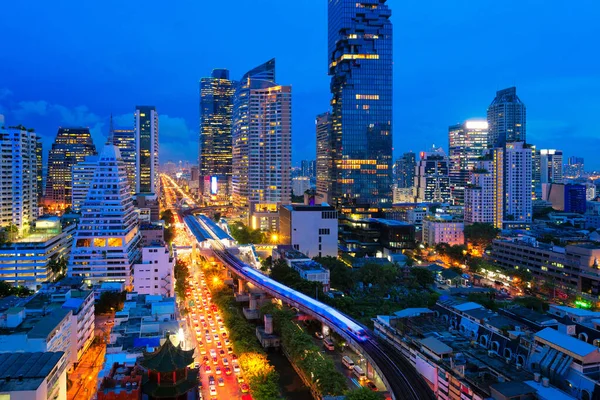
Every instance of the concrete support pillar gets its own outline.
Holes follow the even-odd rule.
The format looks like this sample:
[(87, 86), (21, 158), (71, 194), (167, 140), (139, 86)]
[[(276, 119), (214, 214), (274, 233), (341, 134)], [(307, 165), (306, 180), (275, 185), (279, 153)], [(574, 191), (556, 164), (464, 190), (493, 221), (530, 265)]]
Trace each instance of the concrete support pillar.
[(256, 310), (257, 308), (257, 298), (256, 296), (251, 294), (249, 300), (249, 310)]
[(226, 275), (228, 279), (232, 278), (232, 274), (230, 270), (228, 269), (226, 269), (226, 274), (228, 275)]
[(238, 294), (243, 294), (244, 292), (244, 281), (242, 279), (238, 279)]

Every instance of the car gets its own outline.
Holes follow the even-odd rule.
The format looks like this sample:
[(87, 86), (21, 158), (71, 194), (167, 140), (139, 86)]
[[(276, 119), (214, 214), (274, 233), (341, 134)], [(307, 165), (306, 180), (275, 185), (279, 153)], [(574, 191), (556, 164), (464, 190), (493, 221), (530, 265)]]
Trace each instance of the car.
[(218, 364), (218, 361), (216, 357), (213, 357), (212, 360), (213, 364), (216, 365)]
[(200, 351), (201, 355), (205, 355), (206, 353), (206, 349), (203, 345), (201, 346), (200, 347)]
[(217, 356), (216, 350), (214, 349), (210, 349), (210, 356), (214, 358), (215, 357)]
[(238, 384), (240, 384), (244, 383), (244, 378), (241, 376), (237, 376), (237, 380)]
[(207, 329), (205, 329), (205, 333), (206, 335), (210, 335), (210, 331)]
[(213, 336), (215, 341), (218, 341), (219, 339), (218, 333), (217, 335), (216, 332)]
[(215, 386), (213, 385), (211, 385), (209, 391), (210, 389), (210, 394), (211, 396), (215, 396), (217, 395), (217, 391)]
[(231, 354), (233, 353), (233, 351), (232, 347), (228, 347), (227, 350), (228, 353)]
[(224, 366), (228, 366), (229, 364), (229, 362), (227, 358), (222, 358), (222, 361)]
[(237, 360), (238, 358), (236, 354), (232, 354), (232, 360)]
[(221, 349), (222, 348), (222, 344), (219, 340), (219, 342), (217, 342), (217, 348)]
[(227, 333), (225, 332), (224, 332), (220, 335), (224, 338), (228, 337), (227, 336)]
[(209, 359), (208, 356), (204, 356), (203, 358), (203, 362), (205, 365), (209, 363)]
[(248, 393), (249, 389), (249, 387), (247, 383), (244, 383), (241, 385), (241, 389), (242, 393)]
[(206, 365), (205, 368), (205, 373), (211, 373), (212, 371), (211, 367), (210, 365)]
[(215, 369), (215, 371), (217, 375), (221, 375), (222, 374), (222, 370), (221, 370), (220, 366), (217, 366)]
[(323, 339), (324, 337), (322, 333), (317, 331), (316, 333), (315, 331), (315, 336), (319, 339)]
[(374, 391), (378, 391), (378, 389), (376, 385), (371, 381), (367, 381), (366, 385), (370, 390)]
[(211, 331), (212, 333), (216, 333), (217, 331), (215, 327), (211, 327)]
[(209, 385), (213, 385), (215, 384), (215, 380), (214, 376), (210, 375), (209, 378)]
[(200, 367), (200, 363), (196, 361), (195, 363), (194, 361), (194, 368), (198, 369)]
[(224, 350), (220, 350), (219, 353), (221, 357), (224, 357), (226, 354)]
[(212, 337), (211, 339), (210, 335), (206, 335), (205, 338), (205, 339), (207, 343), (211, 343), (212, 341)]
[(226, 375), (231, 375), (232, 373), (232, 371), (230, 367), (226, 367), (225, 366), (224, 371)]
[(239, 374), (241, 372), (240, 368), (238, 364), (233, 364), (233, 369), (234, 373)]
[(230, 340), (227, 338), (225, 338), (224, 341), (225, 345), (229, 345), (230, 344)]
[(225, 329), (224, 325), (219, 325), (219, 329), (222, 331), (225, 331)]

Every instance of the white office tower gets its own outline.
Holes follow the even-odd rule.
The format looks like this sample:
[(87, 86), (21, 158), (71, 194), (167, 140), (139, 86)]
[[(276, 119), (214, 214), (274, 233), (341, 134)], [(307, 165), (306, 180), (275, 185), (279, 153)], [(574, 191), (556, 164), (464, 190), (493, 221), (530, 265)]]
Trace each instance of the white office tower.
[(140, 246), (141, 236), (139, 230), (137, 214), (135, 213), (125, 165), (121, 159), (119, 150), (110, 140), (101, 153), (87, 197), (81, 208), (81, 218), (76, 231), (68, 267), (68, 275), (82, 277), (89, 285), (106, 281), (124, 282), (128, 287), (131, 283), (132, 266), (140, 260)]
[(87, 156), (84, 161), (73, 165), (72, 170), (72, 182), (71, 203), (73, 212), (80, 213), (81, 207), (85, 201), (98, 164), (98, 156)]
[(493, 207), (494, 201), (494, 182), (492, 172), (493, 168), (493, 164), (492, 160), (483, 160), (477, 162), (470, 174), (469, 182), (465, 189), (464, 218), (465, 224), (482, 223), (493, 223), (494, 219)]
[(542, 184), (555, 183), (563, 183), (563, 153), (561, 150), (549, 149), (540, 149), (540, 170), (541, 174), (540, 178)]
[(493, 159), (494, 165), (493, 169), (494, 189), (494, 225), (501, 229), (527, 229), (532, 223), (532, 196), (531, 192), (532, 178), (532, 149), (521, 142), (509, 142), (502, 148), (494, 149)]
[(0, 129), (0, 142), (2, 161), (0, 177), (0, 226), (5, 227), (13, 224), (18, 228), (19, 232), (37, 218), (38, 214), (37, 203), (37, 164), (36, 149), (37, 135), (21, 126)]

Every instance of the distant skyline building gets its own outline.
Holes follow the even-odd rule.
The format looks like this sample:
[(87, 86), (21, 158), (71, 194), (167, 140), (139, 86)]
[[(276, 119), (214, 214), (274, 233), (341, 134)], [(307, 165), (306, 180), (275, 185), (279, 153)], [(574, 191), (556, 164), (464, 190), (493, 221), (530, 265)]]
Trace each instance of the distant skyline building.
[(72, 169), (72, 181), (73, 183), (71, 205), (72, 203), (72, 211), (75, 213), (81, 213), (81, 207), (85, 201), (98, 164), (98, 156), (87, 156), (84, 161), (74, 165)]
[(2, 172), (0, 176), (0, 226), (5, 227), (14, 224), (20, 232), (38, 217), (38, 196), (37, 192), (39, 183), (38, 178), (38, 147), (39, 139), (36, 134), (22, 126), (0, 128), (0, 151), (2, 155)]
[(292, 129), (292, 99), (291, 86), (283, 86), (275, 83), (275, 60), (273, 59), (244, 74), (237, 88), (234, 103), (232, 140), (233, 160), (233, 175), (232, 180), (234, 205), (241, 207), (249, 207), (249, 222), (253, 229), (269, 231), (278, 229), (278, 207), (291, 202), (291, 151)]
[(320, 202), (331, 203), (332, 181), (331, 183), (333, 166), (332, 151), (332, 145), (331, 112), (327, 112), (317, 115), (315, 123), (316, 125), (316, 188), (317, 196)]
[(584, 157), (572, 156), (568, 158), (567, 166), (565, 164), (564, 176), (570, 178), (574, 179), (582, 177), (585, 171), (584, 168)]
[(415, 202), (429, 202), (446, 203), (451, 201), (451, 197), (449, 171), (449, 159), (441, 147), (428, 152), (421, 152), (420, 157), (415, 174)]
[(127, 171), (128, 181), (131, 193), (134, 194), (136, 190), (136, 169), (137, 171), (136, 133), (135, 129), (112, 129), (112, 118), (111, 116), (111, 134), (113, 138), (113, 143), (119, 150)]
[(132, 266), (139, 261), (141, 256), (140, 249), (141, 236), (139, 230), (138, 217), (134, 209), (133, 198), (129, 190), (126, 165), (121, 158), (119, 149), (109, 141), (101, 153), (88, 194), (82, 208), (82, 214), (75, 234), (68, 267), (68, 276), (82, 277), (89, 285), (107, 281), (123, 282), (127, 286), (132, 285)]
[(43, 148), (42, 141), (41, 137), (37, 136), (36, 143), (36, 167), (37, 189), (37, 204), (41, 205), (43, 201), (44, 192), (43, 161)]
[(60, 127), (49, 154), (48, 161), (45, 200), (49, 204), (59, 208), (71, 205), (72, 189), (72, 166), (81, 162), (88, 156), (97, 154), (96, 148), (94, 144), (90, 133), (89, 128), (64, 128)]
[(391, 12), (385, 0), (330, 0), (328, 6), (328, 63), (331, 80), (332, 155), (333, 159), (331, 175), (333, 202), (339, 204), (351, 203), (362, 204), (392, 204), (392, 131), (393, 65)]
[(487, 119), (489, 126), (489, 144), (493, 147), (502, 147), (508, 142), (526, 142), (526, 109), (525, 105), (518, 97), (516, 91), (516, 87), (512, 87), (497, 91), (496, 96), (488, 108), (487, 113)]
[(136, 132), (136, 152), (137, 156), (136, 163), (136, 193), (144, 194), (157, 193), (159, 189), (159, 118), (155, 106), (136, 106), (134, 125)]
[(407, 152), (397, 159), (395, 165), (395, 169), (396, 183), (398, 188), (410, 188), (414, 186), (414, 180), (416, 164), (416, 154), (413, 152)]
[(501, 229), (526, 228), (532, 223), (532, 149), (521, 142), (512, 142), (503, 147), (494, 149), (493, 154), (494, 203), (494, 225)]
[(448, 131), (450, 171), (449, 172), (452, 189), (453, 198), (455, 199), (455, 204), (464, 204), (464, 195), (465, 187), (469, 180), (469, 176), (479, 158), (483, 156), (488, 147), (489, 132), (488, 131), (488, 121), (481, 119), (471, 119), (464, 122), (450, 126)]
[(301, 166), (300, 170), (301, 176), (306, 177), (312, 178), (316, 177), (316, 160), (301, 160)]
[(549, 149), (540, 149), (540, 173), (541, 171), (540, 181), (542, 184), (553, 183), (563, 183), (563, 153), (561, 150)]
[[(233, 103), (236, 83), (229, 78), (229, 71), (225, 69), (214, 69), (209, 77), (202, 78), (200, 82), (200, 128), (199, 171), (201, 179), (201, 190), (203, 194), (208, 195), (220, 194), (225, 197), (229, 197), (231, 193), (232, 153), (232, 123)], [(206, 181), (209, 185), (203, 185)]]

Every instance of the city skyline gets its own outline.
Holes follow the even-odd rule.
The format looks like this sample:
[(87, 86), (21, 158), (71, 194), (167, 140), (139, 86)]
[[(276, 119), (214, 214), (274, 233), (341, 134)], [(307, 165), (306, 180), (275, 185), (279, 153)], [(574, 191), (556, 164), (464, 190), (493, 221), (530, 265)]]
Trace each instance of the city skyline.
[[(329, 108), (329, 78), (324, 64), (327, 57), (327, 5), (269, 3), (271, 10), (280, 17), (274, 26), (282, 33), (257, 49), (244, 50), (244, 40), (236, 42), (236, 31), (225, 32), (222, 40), (207, 43), (203, 39), (214, 25), (195, 27), (194, 18), (201, 12), (216, 12), (213, 4), (161, 10), (167, 20), (178, 20), (178, 28), (145, 28), (136, 34), (123, 24), (103, 35), (67, 35), (80, 24), (93, 30), (96, 22), (87, 20), (88, 13), (98, 21), (111, 19), (119, 21), (131, 15), (128, 4), (99, 9), (69, 6), (68, 1), (52, 12), (59, 13), (68, 10), (73, 24), (67, 29), (54, 26), (42, 5), (28, 17), (34, 27), (9, 44), (0, 57), (4, 62), (0, 64), (0, 112), (6, 115), (6, 124), (31, 126), (42, 138), (47, 149), (58, 126), (90, 126), (96, 146), (102, 144), (108, 134), (110, 112), (115, 113), (115, 127), (131, 127), (131, 107), (136, 104), (154, 104), (161, 113), (161, 147), (164, 160), (196, 160), (197, 150), (198, 115), (197, 102), (199, 79), (215, 68), (229, 68), (233, 76), (241, 76), (244, 71), (273, 57), (278, 60), (280, 81), (292, 84), (295, 93), (293, 131), (295, 140), (293, 160), (315, 159), (314, 117)], [(396, 25), (394, 84), (394, 160), (406, 151), (422, 151), (434, 144), (444, 144), (447, 126), (471, 118), (484, 117), (492, 92), (515, 85), (528, 108), (528, 141), (540, 148), (562, 148), (566, 158), (574, 155), (586, 157), (588, 169), (600, 169), (600, 162), (592, 158), (591, 150), (598, 141), (594, 136), (595, 87), (600, 85), (596, 72), (600, 59), (584, 50), (590, 45), (584, 38), (597, 36), (598, 29), (589, 19), (594, 13), (583, 7), (599, 7), (591, 2), (566, 10), (550, 6), (540, 9), (532, 5), (510, 1), (501, 5), (469, 4), (452, 5), (453, 17), (450, 25), (445, 25), (449, 4), (430, 9), (418, 4), (393, 4), (392, 22)], [(134, 62), (142, 53), (157, 56), (181, 54), (193, 46), (204, 46), (210, 57), (191, 56), (174, 66), (142, 68)], [(545, 20), (547, 24), (521, 27), (504, 35), (493, 35), (518, 5), (523, 18)], [(134, 40), (144, 34), (159, 41), (157, 49), (142, 43), (132, 51), (117, 39), (131, 34)], [(256, 12), (246, 3), (232, 2), (230, 19), (237, 21)], [(439, 63), (435, 61), (458, 50), (467, 54), (461, 59), (478, 62)], [(486, 16), (478, 35), (471, 35), (466, 22)], [(310, 44), (312, 51), (299, 62), (294, 50), (299, 43)], [(62, 41), (74, 52), (44, 51)], [(24, 5), (10, 4), (7, 15), (26, 13)], [(140, 28), (137, 18), (157, 18), (143, 10), (135, 10), (141, 14), (129, 25)], [(314, 21), (314, 28), (307, 32), (299, 27), (307, 20)], [(249, 40), (266, 34), (268, 28), (259, 27)], [(18, 67), (11, 60), (16, 54), (24, 58)], [(484, 52), (487, 45), (493, 45), (497, 52)], [(20, 18), (8, 18), (7, 29)], [(569, 98), (569, 107), (562, 106), (564, 98)], [(219, 49), (225, 44), (230, 51), (226, 53)], [(568, 28), (554, 29), (558, 22)], [(516, 35), (520, 38), (517, 44), (510, 38)], [(556, 53), (566, 55), (556, 61)], [(565, 136), (572, 140), (560, 143)], [(151, 79), (154, 85), (143, 85)], [(21, 55), (21, 48), (30, 49)], [(68, 89), (56, 91), (57, 86)]]

